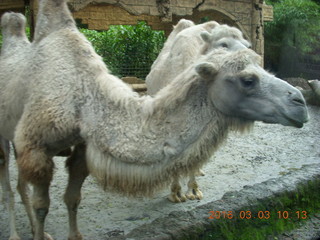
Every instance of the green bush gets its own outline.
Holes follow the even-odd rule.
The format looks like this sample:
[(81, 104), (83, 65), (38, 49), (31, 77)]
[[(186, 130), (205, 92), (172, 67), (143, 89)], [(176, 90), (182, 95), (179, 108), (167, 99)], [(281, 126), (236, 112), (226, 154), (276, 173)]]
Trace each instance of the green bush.
[(266, 3), (273, 5), (274, 11), (274, 21), (265, 23), (265, 62), (268, 67), (275, 71), (279, 70), (280, 62), (281, 57), (289, 52), (294, 53), (294, 56), (307, 56), (313, 60), (318, 61), (320, 57), (320, 46), (319, 42), (320, 38), (320, 6), (315, 2), (308, 0), (282, 0), (278, 1), (270, 0)]
[[(101, 56), (111, 72), (119, 77), (128, 76), (135, 76), (144, 79), (149, 72), (152, 64), (158, 55), (162, 48), (165, 40), (164, 31), (153, 31), (146, 23), (141, 21), (134, 26), (128, 25), (120, 25), (110, 26), (109, 31), (100, 31), (90, 30), (82, 28), (80, 30), (92, 43), (97, 53)], [(26, 30), (28, 36), (30, 36), (30, 31), (28, 27)], [(2, 36), (0, 33), (0, 48), (2, 44)]]
[(163, 46), (165, 40), (164, 31), (153, 31), (145, 22), (141, 21), (134, 26), (128, 25), (122, 25), (110, 26), (109, 31), (99, 31), (84, 29), (79, 29), (92, 43), (96, 51), (103, 59), (112, 73), (120, 77), (127, 76), (135, 76), (144, 79), (150, 70), (152, 64), (158, 55)]

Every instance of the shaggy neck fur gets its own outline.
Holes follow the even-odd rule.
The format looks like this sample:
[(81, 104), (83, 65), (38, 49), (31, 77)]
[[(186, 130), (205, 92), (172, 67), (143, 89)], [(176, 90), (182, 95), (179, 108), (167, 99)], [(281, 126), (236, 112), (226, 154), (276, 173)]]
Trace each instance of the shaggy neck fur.
[[(190, 68), (182, 74), (153, 98), (147, 97), (139, 98), (125, 85), (120, 84), (118, 79), (109, 77), (106, 82), (100, 74), (97, 80), (100, 92), (96, 93), (97, 98), (102, 100), (106, 95), (113, 95), (112, 99), (101, 101), (97, 105), (89, 101), (84, 108), (83, 114), (82, 133), (88, 145), (87, 152), (87, 161), (90, 172), (102, 184), (104, 188), (118, 191), (127, 195), (144, 195), (149, 196), (172, 181), (173, 176), (185, 175), (202, 166), (226, 137), (229, 130), (238, 130), (242, 131), (248, 128), (252, 124), (240, 119), (230, 118), (225, 116), (217, 110), (208, 98), (207, 84), (195, 74), (194, 69)], [(117, 94), (127, 96), (118, 99)], [(104, 84), (109, 85), (104, 89)]]

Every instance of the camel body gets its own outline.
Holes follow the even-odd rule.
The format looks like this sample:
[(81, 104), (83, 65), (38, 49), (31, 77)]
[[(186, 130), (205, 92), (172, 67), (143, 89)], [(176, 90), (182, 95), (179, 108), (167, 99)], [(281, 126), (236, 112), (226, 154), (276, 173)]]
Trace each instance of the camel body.
[(149, 95), (154, 95), (161, 89), (167, 85), (192, 64), (196, 62), (202, 56), (214, 49), (224, 48), (230, 51), (235, 51), (250, 47), (251, 45), (243, 36), (242, 32), (236, 28), (224, 24), (222, 25), (214, 21), (210, 21), (205, 23), (196, 25), (189, 20), (181, 19), (173, 29), (154, 63), (152, 65), (150, 73), (146, 76), (147, 91)]
[[(102, 60), (94, 51), (91, 45), (77, 29), (65, 2), (61, 0), (40, 0), (34, 41), (13, 52), (9, 47), (25, 42), (24, 34), (11, 33), (16, 26), (10, 19), (16, 15), (8, 12), (2, 19), (2, 28), (7, 29), (5, 39), (15, 39), (10, 46), (5, 43), (1, 53), (0, 63), (0, 134), (7, 140), (13, 141), (16, 147), (19, 173), (19, 191), (28, 214), (34, 234), (34, 240), (53, 239), (44, 232), (45, 219), (50, 205), (49, 188), (53, 175), (54, 164), (52, 157), (63, 149), (75, 145), (75, 149), (67, 161), (69, 173), (68, 185), (64, 198), (69, 213), (69, 240), (78, 240), (82, 238), (77, 226), (77, 210), (81, 197), (80, 191), (83, 182), (90, 172), (104, 188), (117, 191), (129, 195), (141, 195), (148, 196), (167, 184), (176, 176), (186, 175), (202, 166), (225, 138), (230, 130), (244, 130), (251, 126), (254, 121), (260, 121), (300, 127), (308, 120), (308, 114), (304, 99), (299, 91), (288, 84), (268, 73), (259, 66), (259, 56), (250, 49), (233, 52), (221, 49), (211, 51), (189, 67), (153, 97), (148, 96), (140, 97), (118, 78), (110, 74)], [(33, 187), (32, 205), (27, 195), (25, 183), (30, 183)], [(23, 28), (18, 26), (22, 33)]]
[[(181, 19), (173, 29), (164, 45), (164, 46), (151, 68), (150, 72), (146, 78), (147, 90), (148, 94), (154, 95), (161, 89), (166, 86), (190, 66), (193, 64), (204, 55), (215, 49), (223, 48), (229, 51), (236, 51), (250, 47), (250, 43), (244, 39), (242, 32), (235, 28), (227, 25), (221, 25), (214, 21), (207, 22), (202, 24), (196, 25), (189, 20)], [(203, 194), (196, 180), (196, 175), (204, 175), (203, 171), (199, 169), (190, 174), (189, 180), (187, 186), (189, 187), (185, 195), (183, 192), (179, 180), (180, 176), (176, 175), (171, 186), (171, 192), (168, 197), (169, 200), (176, 203), (183, 202), (188, 199), (193, 200), (197, 199), (199, 200), (203, 198)]]

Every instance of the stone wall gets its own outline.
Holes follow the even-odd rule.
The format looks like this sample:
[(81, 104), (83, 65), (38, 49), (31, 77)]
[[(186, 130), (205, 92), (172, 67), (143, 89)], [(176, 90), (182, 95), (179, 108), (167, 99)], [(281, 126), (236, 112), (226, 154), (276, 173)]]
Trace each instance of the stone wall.
[(147, 22), (153, 29), (158, 30), (166, 30), (170, 24), (164, 22), (157, 16), (146, 14), (133, 15), (123, 8), (114, 5), (101, 4), (97, 5), (90, 5), (86, 7), (79, 11), (73, 12), (73, 17), (76, 19), (81, 21), (81, 24), (87, 25), (88, 29), (103, 30), (107, 30), (110, 25), (134, 25), (138, 21), (142, 20)]
[(71, 0), (69, 3), (72, 10), (74, 18), (84, 24), (90, 29), (103, 30), (107, 30), (110, 25), (131, 24), (135, 24), (140, 20), (145, 20), (154, 30), (164, 30), (168, 35), (172, 29), (172, 25), (176, 24), (181, 18), (186, 18), (198, 23), (206, 19), (218, 21), (220, 23), (224, 23), (238, 27), (244, 34), (247, 39), (252, 42), (253, 49), (262, 55), (264, 51), (263, 46), (263, 22), (272, 20), (272, 7), (265, 5), (262, 0), (97, 0), (91, 3), (91, 0)]
[(11, 11), (20, 12), (24, 12), (25, 7), (25, 3), (24, 0), (0, 0), (0, 16), (5, 12), (9, 10)]
[[(173, 26), (182, 18), (193, 20), (196, 24), (204, 20), (214, 20), (220, 23), (224, 23), (238, 27), (252, 44), (254, 50), (263, 56), (264, 50), (263, 27), (264, 21), (271, 21), (273, 16), (272, 7), (265, 5), (263, 0), (94, 0), (70, 0), (69, 5), (73, 13), (74, 18), (82, 24), (86, 25), (89, 29), (102, 30), (106, 30), (112, 25), (128, 24), (130, 25), (135, 24), (140, 20), (146, 21), (154, 30), (164, 30), (168, 36), (171, 31)], [(26, 3), (22, 0), (0, 0), (0, 11), (8, 10), (23, 11)], [(37, 12), (36, 0), (30, 0), (30, 12), (32, 14)], [(33, 19), (31, 19), (31, 26), (33, 26)]]

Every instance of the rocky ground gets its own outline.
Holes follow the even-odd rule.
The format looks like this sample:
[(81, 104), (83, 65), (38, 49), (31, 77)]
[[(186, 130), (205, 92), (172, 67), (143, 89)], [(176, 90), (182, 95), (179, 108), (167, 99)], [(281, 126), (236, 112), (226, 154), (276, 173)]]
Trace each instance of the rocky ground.
[[(83, 186), (83, 198), (79, 211), (79, 227), (85, 239), (106, 239), (111, 236), (125, 234), (144, 224), (149, 223), (158, 218), (166, 216), (173, 211), (183, 212), (219, 199), (228, 191), (239, 191), (245, 186), (263, 182), (272, 178), (277, 178), (299, 169), (304, 165), (320, 163), (320, 107), (310, 107), (310, 121), (302, 129), (257, 123), (252, 131), (243, 135), (232, 133), (226, 142), (216, 153), (204, 168), (206, 175), (198, 178), (200, 186), (204, 194), (204, 199), (200, 201), (190, 201), (180, 204), (172, 204), (165, 198), (169, 191), (169, 187), (150, 199), (131, 199), (112, 193), (103, 191), (90, 176)], [(50, 192), (51, 196), (51, 205), (49, 214), (47, 218), (46, 231), (58, 240), (67, 238), (68, 225), (67, 214), (62, 198), (66, 184), (67, 174), (64, 168), (64, 158), (55, 158), (56, 170)], [(16, 204), (18, 231), (23, 240), (32, 239), (26, 215), (18, 195), (16, 193)], [(8, 222), (8, 215), (4, 206), (0, 203), (0, 240), (7, 240), (9, 235)], [(12, 186), (16, 186), (16, 168), (13, 158), (10, 166)], [(290, 232), (278, 237), (288, 237), (288, 239), (308, 239), (306, 238), (296, 238)]]

